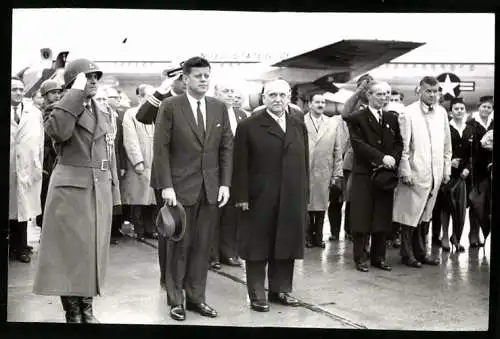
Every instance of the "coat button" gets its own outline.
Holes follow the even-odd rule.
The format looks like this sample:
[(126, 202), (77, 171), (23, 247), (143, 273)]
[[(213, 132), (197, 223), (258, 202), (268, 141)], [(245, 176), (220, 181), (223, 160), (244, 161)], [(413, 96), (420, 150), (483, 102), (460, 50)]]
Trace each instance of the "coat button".
[(377, 144), (381, 144), (381, 140), (376, 141), (379, 143)]

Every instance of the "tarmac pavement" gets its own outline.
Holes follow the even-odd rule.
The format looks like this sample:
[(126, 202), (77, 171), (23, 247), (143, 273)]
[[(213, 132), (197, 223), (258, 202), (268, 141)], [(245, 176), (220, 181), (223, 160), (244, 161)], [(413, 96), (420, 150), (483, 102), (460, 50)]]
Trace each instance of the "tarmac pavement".
[[(466, 249), (464, 253), (446, 253), (437, 248), (432, 249), (433, 253), (441, 259), (441, 266), (424, 266), (420, 269), (407, 267), (400, 263), (399, 249), (388, 249), (387, 262), (393, 266), (391, 273), (372, 267), (368, 273), (356, 272), (352, 259), (352, 243), (345, 239), (342, 232), (340, 241), (328, 242), (325, 249), (318, 248), (306, 249), (305, 259), (296, 261), (295, 267), (293, 295), (301, 301), (300, 307), (289, 307), (273, 304), (269, 313), (254, 312), (250, 309), (245, 283), (244, 267), (231, 267), (223, 265), (221, 271), (209, 271), (207, 283), (207, 303), (219, 312), (218, 318), (206, 318), (188, 311), (186, 321), (178, 322), (171, 319), (166, 301), (166, 292), (159, 287), (159, 270), (156, 241), (150, 239), (143, 242), (127, 237), (122, 238), (119, 244), (110, 247), (110, 261), (102, 296), (95, 298), (94, 307), (96, 316), (102, 323), (117, 324), (158, 324), (263, 327), (298, 327), (321, 328), (463, 331), (486, 331), (488, 327), (489, 302), (490, 242), (488, 238), (483, 249), (468, 249), (468, 226), (467, 222), (462, 242)], [(39, 228), (30, 224), (29, 241), (35, 251), (30, 264), (9, 262), (7, 322), (64, 322), (64, 315), (59, 297), (38, 296), (31, 292), (36, 269)], [(329, 235), (329, 224), (325, 221), (325, 240)]]

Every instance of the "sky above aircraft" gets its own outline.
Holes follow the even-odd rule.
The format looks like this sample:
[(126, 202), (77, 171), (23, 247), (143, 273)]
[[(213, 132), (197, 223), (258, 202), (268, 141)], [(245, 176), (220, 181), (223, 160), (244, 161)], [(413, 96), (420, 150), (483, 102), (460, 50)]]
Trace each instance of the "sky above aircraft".
[(222, 58), (256, 52), (278, 62), (283, 55), (293, 56), (345, 39), (368, 39), (413, 41), (427, 44), (393, 60), (398, 62), (485, 63), (494, 63), (495, 33), (494, 14), (430, 13), (322, 13), (187, 11), (103, 9), (60, 9), (14, 9), (12, 21), (12, 68), (13, 72), (38, 61), (41, 47), (51, 47), (55, 57), (59, 51), (70, 50), (69, 59), (84, 57), (95, 60), (166, 61), (177, 61), (203, 52)]

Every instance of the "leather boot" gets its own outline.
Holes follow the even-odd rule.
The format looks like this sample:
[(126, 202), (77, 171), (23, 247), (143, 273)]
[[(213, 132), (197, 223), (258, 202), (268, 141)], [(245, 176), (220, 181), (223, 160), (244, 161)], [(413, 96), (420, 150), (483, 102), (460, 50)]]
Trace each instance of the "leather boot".
[(80, 306), (79, 302), (78, 297), (66, 296), (61, 296), (61, 300), (65, 313), (66, 323), (82, 323), (82, 317), (80, 311)]
[(94, 317), (93, 312), (92, 306), (93, 298), (91, 297), (80, 297), (80, 305), (81, 309), (82, 321), (84, 323), (99, 323), (99, 321)]

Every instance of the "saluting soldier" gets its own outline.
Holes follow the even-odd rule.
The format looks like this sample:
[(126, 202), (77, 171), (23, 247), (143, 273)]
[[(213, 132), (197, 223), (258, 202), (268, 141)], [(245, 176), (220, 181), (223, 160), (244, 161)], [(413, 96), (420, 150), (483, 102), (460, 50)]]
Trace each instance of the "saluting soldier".
[(96, 93), (98, 81), (103, 74), (92, 61), (84, 59), (78, 59), (68, 64), (64, 74), (65, 86), (69, 90), (44, 120), (45, 131), (54, 140), (58, 159), (50, 179), (44, 216), (38, 265), (35, 279), (34, 290), (35, 294), (60, 296), (68, 323), (93, 323), (98, 322), (93, 315), (92, 305), (93, 297), (100, 294), (107, 268), (113, 205), (119, 205), (120, 199), (114, 145), (116, 130), (111, 115), (102, 109), (92, 98)]

